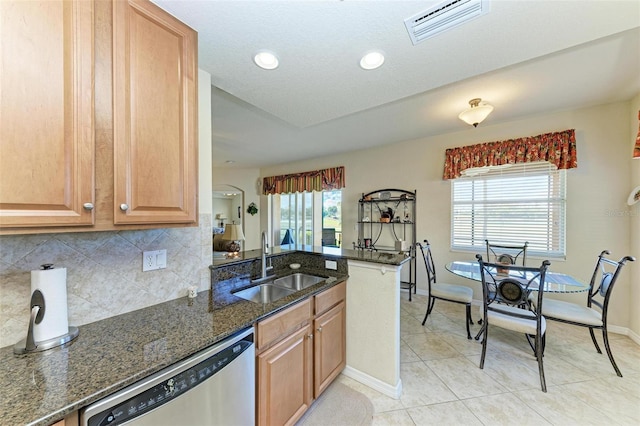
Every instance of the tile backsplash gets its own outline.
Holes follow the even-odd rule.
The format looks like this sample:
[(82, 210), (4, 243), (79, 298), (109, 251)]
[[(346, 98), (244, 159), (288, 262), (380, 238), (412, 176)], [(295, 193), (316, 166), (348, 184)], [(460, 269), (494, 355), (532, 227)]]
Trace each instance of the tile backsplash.
[[(30, 281), (30, 271), (40, 268), (41, 264), (50, 263), (67, 269), (67, 292), (69, 324), (78, 326), (181, 297), (186, 296), (188, 287), (195, 285), (200, 291), (209, 289), (211, 279), (209, 267), (212, 262), (211, 214), (202, 214), (199, 218), (199, 227), (155, 229), (151, 230), (0, 236), (0, 347), (12, 345), (26, 336), (29, 321)], [(167, 249), (167, 268), (142, 273), (142, 251)]]

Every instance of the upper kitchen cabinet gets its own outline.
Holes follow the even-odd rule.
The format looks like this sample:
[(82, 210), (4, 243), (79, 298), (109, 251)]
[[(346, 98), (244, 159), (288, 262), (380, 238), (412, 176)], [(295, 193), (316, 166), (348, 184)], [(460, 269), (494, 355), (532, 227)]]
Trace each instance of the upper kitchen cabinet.
[(0, 0), (0, 234), (101, 231), (196, 226), (198, 193), (197, 112), (197, 33), (148, 0), (80, 0), (40, 1)]
[(197, 204), (197, 33), (187, 26), (148, 1), (129, 0), (113, 2), (113, 78), (114, 162), (114, 224), (184, 223), (196, 222)]
[(94, 99), (93, 82), (94, 72), (93, 3), (88, 1), (44, 0), (40, 1), (0, 1), (0, 226), (10, 228), (91, 225), (94, 220)]

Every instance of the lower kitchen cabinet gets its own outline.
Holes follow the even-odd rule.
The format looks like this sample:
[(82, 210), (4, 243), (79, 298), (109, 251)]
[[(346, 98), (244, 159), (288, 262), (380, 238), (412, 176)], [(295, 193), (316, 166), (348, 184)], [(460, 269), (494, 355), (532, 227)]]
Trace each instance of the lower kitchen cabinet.
[(341, 372), (346, 364), (346, 282), (343, 282), (311, 298), (301, 302), (257, 324), (257, 416), (259, 425), (286, 425), (293, 424), (304, 414), (311, 404)]
[(317, 398), (331, 383), (340, 373), (344, 368), (346, 364), (346, 317), (345, 302), (343, 301), (329, 311), (314, 319), (314, 397)]
[(300, 418), (309, 407), (313, 399), (312, 394), (312, 356), (313, 352), (311, 326), (307, 325), (273, 347), (258, 355), (257, 359), (258, 381), (258, 425), (279, 425), (292, 424)]
[(79, 424), (79, 420), (78, 411), (76, 411), (69, 414), (63, 419), (51, 425), (52, 426), (78, 426)]

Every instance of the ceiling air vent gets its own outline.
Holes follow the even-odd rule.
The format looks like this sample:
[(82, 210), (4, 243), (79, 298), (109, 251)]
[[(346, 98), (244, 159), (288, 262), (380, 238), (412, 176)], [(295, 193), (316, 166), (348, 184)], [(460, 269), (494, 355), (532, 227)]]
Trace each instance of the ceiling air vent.
[(484, 14), (489, 11), (489, 0), (447, 0), (427, 10), (404, 20), (405, 24), (414, 45), (426, 39)]

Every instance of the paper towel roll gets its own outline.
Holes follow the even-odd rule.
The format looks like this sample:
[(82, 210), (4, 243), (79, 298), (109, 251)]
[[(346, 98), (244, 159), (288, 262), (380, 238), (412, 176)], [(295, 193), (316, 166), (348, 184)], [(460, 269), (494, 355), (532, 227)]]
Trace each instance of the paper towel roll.
[(31, 270), (31, 295), (35, 290), (39, 290), (42, 294), (44, 299), (44, 315), (41, 322), (34, 325), (34, 338), (35, 342), (41, 342), (67, 334), (69, 332), (67, 302), (66, 272), (66, 268), (52, 268), (52, 269)]

